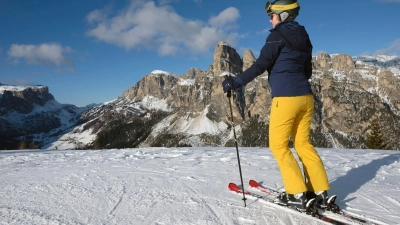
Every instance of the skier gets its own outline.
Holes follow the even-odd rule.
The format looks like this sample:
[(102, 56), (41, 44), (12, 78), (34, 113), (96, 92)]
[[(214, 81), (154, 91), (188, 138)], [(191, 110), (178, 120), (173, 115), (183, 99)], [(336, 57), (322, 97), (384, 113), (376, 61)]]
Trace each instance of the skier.
[[(283, 180), (285, 191), (275, 199), (275, 203), (294, 206), (300, 211), (306, 211), (309, 206), (306, 199), (315, 198), (315, 203), (321, 208), (327, 208), (327, 191), (330, 187), (324, 166), (318, 154), (310, 141), (310, 129), (314, 105), (313, 93), (309, 81), (312, 74), (312, 44), (304, 27), (298, 24), (295, 20), (299, 13), (300, 7), (297, 0), (277, 0), (273, 2), (267, 2), (265, 9), (270, 18), (272, 27), (258, 58), (254, 64), (235, 78), (224, 80), (222, 84), (224, 93), (236, 89), (245, 85), (266, 71), (268, 71), (268, 79), (271, 89), (272, 104), (271, 105), (269, 131), (269, 145), (274, 157), (277, 161)], [(290, 134), (292, 137), (293, 143), (300, 160), (304, 165), (304, 173), (309, 182), (305, 183), (301, 170), (288, 145)]]

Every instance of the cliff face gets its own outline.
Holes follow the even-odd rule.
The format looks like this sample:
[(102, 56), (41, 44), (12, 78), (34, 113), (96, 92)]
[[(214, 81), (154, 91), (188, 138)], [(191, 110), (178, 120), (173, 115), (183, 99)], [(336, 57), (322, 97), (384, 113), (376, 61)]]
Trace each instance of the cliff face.
[(314, 60), (314, 75), (311, 81), (316, 96), (319, 102), (317, 106), (317, 112), (313, 126), (313, 130), (321, 130), (321, 136), (325, 137), (330, 146), (335, 147), (351, 147), (355, 148), (362, 147), (366, 134), (369, 130), (369, 126), (372, 120), (376, 118), (379, 119), (382, 130), (389, 131), (385, 133), (385, 137), (391, 144), (392, 148), (399, 149), (399, 139), (398, 134), (400, 130), (399, 119), (399, 93), (395, 90), (398, 90), (400, 82), (400, 61), (398, 57), (376, 56), (351, 57), (347, 55), (335, 55), (319, 54)]
[(2, 85), (2, 94), (0, 102), (0, 132), (5, 135), (10, 136), (30, 135), (36, 132), (42, 132), (60, 126), (60, 122), (55, 119), (53, 115), (49, 115), (49, 111), (44, 114), (36, 113), (34, 110), (35, 106), (43, 106), (48, 102), (54, 100), (54, 98), (49, 92), (47, 87), (43, 86), (36, 86), (21, 88), (10, 86), (7, 89), (5, 85)]
[(24, 114), (30, 113), (33, 109), (35, 104), (38, 105), (43, 106), (49, 101), (54, 99), (53, 95), (49, 93), (48, 87), (44, 86), (35, 86), (33, 87), (28, 87), (20, 90), (18, 89), (13, 90), (12, 88), (3, 91), (2, 96), (0, 100), (0, 115), (4, 115), (8, 112), (13, 111)]

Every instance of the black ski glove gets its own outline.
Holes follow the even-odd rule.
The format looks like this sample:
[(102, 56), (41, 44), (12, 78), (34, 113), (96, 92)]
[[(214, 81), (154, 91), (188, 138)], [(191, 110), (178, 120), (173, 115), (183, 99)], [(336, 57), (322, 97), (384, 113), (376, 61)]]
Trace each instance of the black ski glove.
[(241, 85), (236, 82), (235, 79), (229, 78), (231, 79), (227, 79), (222, 82), (222, 85), (224, 93), (229, 92), (231, 90), (235, 90), (241, 86)]

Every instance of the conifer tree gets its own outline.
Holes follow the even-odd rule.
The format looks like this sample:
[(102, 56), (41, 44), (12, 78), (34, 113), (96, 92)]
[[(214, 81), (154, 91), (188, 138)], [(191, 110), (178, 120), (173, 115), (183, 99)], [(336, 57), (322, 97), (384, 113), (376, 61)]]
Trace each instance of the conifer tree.
[(387, 144), (384, 139), (384, 135), (382, 132), (378, 119), (374, 119), (371, 123), (370, 127), (370, 131), (368, 135), (367, 136), (366, 142), (365, 144), (367, 148), (372, 149), (385, 149), (387, 146)]
[(22, 150), (27, 149), (27, 145), (25, 141), (26, 140), (22, 140), (19, 142), (18, 149), (18, 150)]
[(38, 149), (41, 148), (37, 145), (36, 145), (34, 141), (30, 141), (32, 142), (28, 145), (28, 149)]

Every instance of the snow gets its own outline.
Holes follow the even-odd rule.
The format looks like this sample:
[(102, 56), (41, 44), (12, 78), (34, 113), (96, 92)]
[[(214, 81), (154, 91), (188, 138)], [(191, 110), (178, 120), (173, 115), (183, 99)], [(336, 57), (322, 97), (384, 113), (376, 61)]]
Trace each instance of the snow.
[(195, 83), (195, 79), (180, 79), (180, 82), (179, 80), (178, 85), (183, 86), (187, 86), (194, 85)]
[(82, 145), (80, 146), (86, 145), (95, 141), (96, 137), (96, 134), (92, 134), (93, 130), (92, 129), (84, 130), (83, 131), (83, 127), (87, 124), (86, 123), (82, 125), (77, 127), (73, 130), (73, 131), (63, 135), (56, 140), (47, 145), (43, 146), (44, 149), (52, 150), (63, 149), (74, 149), (78, 147), (76, 146)]
[(172, 75), (172, 73), (171, 72), (167, 72), (162, 70), (153, 70), (151, 73), (151, 74), (156, 75), (164, 75), (162, 74), (168, 75)]
[(378, 81), (378, 77), (374, 75), (371, 75), (367, 70), (363, 69), (356, 69), (355, 71), (361, 75), (364, 80), (374, 80), (376, 82)]
[[(0, 224), (165, 224), (293, 224), (326, 224), (306, 216), (280, 209), (259, 199), (249, 197), (245, 208), (241, 196), (227, 190), (228, 182), (240, 183), (235, 147), (201, 147), (197, 148), (144, 148), (85, 151), (81, 150), (59, 151), (36, 150), (0, 151)], [(337, 204), (346, 211), (370, 217), (378, 224), (397, 224), (400, 220), (400, 153), (396, 151), (337, 149), (317, 149), (326, 167), (331, 186), (329, 193), (338, 195)], [(278, 189), (283, 186), (276, 162), (268, 148), (245, 148), (239, 147), (245, 188), (250, 179), (256, 179), (265, 185)]]
[(39, 89), (41, 88), (45, 88), (45, 86), (21, 86), (11, 85), (1, 84), (0, 82), (0, 94), (3, 94), (5, 90), (10, 91), (22, 91), (28, 88), (35, 88)]
[(169, 127), (169, 126), (172, 122), (177, 116), (177, 113), (174, 114), (169, 116), (165, 118), (160, 122), (155, 125), (152, 130), (151, 135), (154, 137), (158, 136), (159, 134)]
[(331, 69), (329, 70), (332, 71), (332, 76), (336, 78), (336, 79), (340, 81), (346, 79), (347, 77), (347, 75), (342, 71)]
[(232, 47), (232, 46), (223, 41), (221, 41), (217, 44), (223, 46)]
[(209, 108), (209, 104), (200, 114), (200, 115), (195, 118), (190, 118), (184, 121), (181, 121), (180, 128), (180, 132), (190, 134), (196, 135), (204, 133), (215, 135), (220, 134), (221, 132), (220, 128), (224, 129), (222, 131), (226, 129), (227, 127), (220, 124), (216, 124), (212, 121), (206, 116), (208, 113)]
[(220, 134), (228, 129), (228, 125), (222, 121), (217, 123), (210, 120), (207, 116), (209, 109), (209, 104), (204, 110), (193, 117), (190, 116), (190, 112), (187, 113), (188, 115), (184, 117), (180, 117), (176, 114), (169, 116), (156, 125), (152, 131), (151, 136), (155, 137), (161, 132), (166, 129), (174, 133), (182, 133), (192, 135), (207, 134), (216, 135)]
[(172, 110), (168, 105), (167, 99), (159, 99), (153, 96), (145, 96), (142, 100), (141, 104), (144, 108), (149, 109), (157, 109), (168, 112), (172, 111)]

